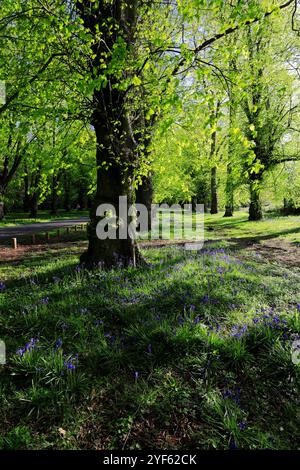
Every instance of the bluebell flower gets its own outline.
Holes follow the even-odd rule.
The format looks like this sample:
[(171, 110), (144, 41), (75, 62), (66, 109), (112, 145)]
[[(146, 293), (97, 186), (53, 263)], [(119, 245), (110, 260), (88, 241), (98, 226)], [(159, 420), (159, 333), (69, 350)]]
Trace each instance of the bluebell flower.
[(64, 362), (64, 366), (65, 366), (67, 370), (75, 370), (78, 360), (78, 354), (73, 355), (75, 356), (69, 356)]
[(0, 291), (4, 291), (6, 288), (6, 287), (5, 283), (1, 281), (0, 284)]
[(16, 354), (22, 357), (23, 357), (26, 352), (30, 353), (31, 352), (35, 349), (37, 344), (39, 340), (37, 339), (31, 338), (29, 342), (26, 343), (24, 348), (19, 348), (16, 352)]
[(58, 339), (56, 342), (54, 349), (57, 350), (60, 348), (61, 348), (62, 344), (62, 340), (63, 339), (59, 338)]

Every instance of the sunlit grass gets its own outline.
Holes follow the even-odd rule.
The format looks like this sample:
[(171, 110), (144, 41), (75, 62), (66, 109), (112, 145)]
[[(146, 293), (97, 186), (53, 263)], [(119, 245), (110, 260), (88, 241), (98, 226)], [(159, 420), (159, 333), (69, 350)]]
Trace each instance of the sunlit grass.
[(13, 266), (0, 266), (0, 281), (4, 282), (0, 296), (0, 332), (7, 345), (8, 364), (0, 369), (1, 420), (5, 425), (0, 432), (0, 445), (5, 448), (141, 448), (184, 449), (273, 448), (277, 449), (298, 448), (299, 417), (297, 410), (299, 376), (296, 365), (291, 361), (291, 343), (300, 331), (299, 311), (300, 295), (299, 270), (264, 262), (252, 252), (231, 253), (225, 242), (213, 244), (198, 254), (178, 248), (148, 249), (143, 251), (148, 263), (146, 267), (87, 272), (78, 267), (78, 252), (84, 248), (85, 241), (80, 246), (72, 245), (68, 248), (51, 247), (36, 257), (33, 252)]

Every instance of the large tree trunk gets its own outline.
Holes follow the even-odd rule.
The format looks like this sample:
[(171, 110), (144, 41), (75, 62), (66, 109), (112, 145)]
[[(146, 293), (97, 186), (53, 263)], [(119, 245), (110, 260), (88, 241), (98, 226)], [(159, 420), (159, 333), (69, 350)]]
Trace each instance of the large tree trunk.
[(234, 192), (233, 187), (232, 168), (230, 162), (227, 166), (227, 175), (225, 191), (226, 202), (225, 205), (225, 210), (224, 217), (231, 217), (233, 216), (234, 204)]
[[(129, 89), (125, 90), (120, 86), (120, 77), (118, 73), (111, 72), (107, 77), (107, 83), (99, 89), (94, 91), (94, 106), (92, 124), (95, 128), (97, 148), (96, 154), (97, 166), (97, 187), (95, 199), (90, 214), (90, 223), (88, 229), (88, 235), (89, 243), (87, 252), (82, 255), (81, 260), (87, 266), (101, 265), (107, 268), (117, 265), (133, 265), (141, 260), (137, 247), (136, 241), (127, 234), (126, 238), (122, 240), (120, 226), (122, 217), (119, 211), (119, 196), (127, 196), (127, 209), (133, 202), (133, 181), (134, 171), (137, 165), (135, 133), (131, 126), (131, 117), (129, 111), (131, 107)], [(134, 49), (136, 28), (138, 15), (138, 0), (132, 0), (128, 2), (100, 2), (92, 3), (86, 0), (76, 3), (85, 26), (98, 37), (95, 25), (101, 26), (101, 42), (97, 39), (93, 47), (94, 57), (91, 67), (92, 75), (107, 74), (107, 64), (112, 60), (108, 55), (108, 51), (113, 51), (119, 40), (125, 41), (128, 53)], [(109, 237), (102, 239), (98, 238), (96, 231), (98, 223), (105, 217), (96, 214), (97, 208), (102, 204), (111, 204), (116, 213), (116, 240)], [(123, 71), (121, 81), (132, 78), (130, 70), (125, 67)], [(126, 214), (124, 223), (132, 223), (132, 217)], [(103, 57), (108, 57), (105, 64)], [(135, 108), (135, 114), (139, 109)]]
[[(87, 267), (92, 267), (98, 265), (108, 268), (118, 265), (124, 266), (135, 265), (143, 260), (140, 256), (135, 238), (131, 238), (128, 234), (124, 240), (120, 236), (120, 227), (122, 221), (128, 225), (133, 222), (131, 215), (128, 215), (128, 209), (133, 203), (133, 169), (130, 165), (126, 168), (123, 162), (109, 156), (109, 148), (105, 144), (109, 138), (106, 131), (106, 125), (95, 125), (97, 145), (97, 190), (93, 205), (90, 212), (90, 222), (88, 226), (88, 237), (89, 241), (88, 250), (81, 257), (81, 261)], [(103, 218), (103, 216), (96, 216), (96, 210), (102, 204), (110, 204), (115, 210), (117, 221), (116, 239), (107, 238), (105, 239), (99, 239), (96, 232), (97, 225)], [(127, 196), (126, 212), (125, 221), (119, 211), (119, 196)], [(132, 149), (123, 142), (122, 149), (120, 152), (124, 152), (131, 158)], [(100, 168), (103, 161), (109, 161), (109, 168)], [(125, 129), (120, 135), (124, 135)]]
[(217, 168), (215, 165), (211, 170), (211, 211), (210, 209), (211, 214), (217, 214), (218, 212), (218, 206), (217, 187)]
[(252, 179), (250, 182), (250, 198), (249, 217), (249, 221), (255, 221), (260, 220), (263, 218), (261, 201), (260, 198), (260, 190), (261, 192), (260, 184), (260, 180), (258, 179)]
[(152, 219), (151, 216), (151, 208), (153, 200), (153, 191), (152, 176), (150, 172), (148, 175), (143, 177), (142, 180), (142, 184), (137, 188), (135, 202), (141, 204), (142, 204), (147, 208), (148, 218), (148, 229), (150, 232), (151, 228)]

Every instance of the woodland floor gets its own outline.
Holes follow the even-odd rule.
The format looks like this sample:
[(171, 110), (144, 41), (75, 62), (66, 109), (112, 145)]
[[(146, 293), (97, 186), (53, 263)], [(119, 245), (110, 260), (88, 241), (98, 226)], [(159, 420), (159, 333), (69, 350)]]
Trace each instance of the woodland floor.
[(7, 449), (138, 449), (143, 448), (178, 449), (300, 449), (299, 366), (292, 361), (292, 344), (300, 336), (300, 275), (299, 218), (269, 218), (257, 223), (247, 223), (244, 214), (238, 213), (232, 221), (208, 216), (206, 242), (201, 252), (187, 252), (180, 246), (143, 247), (143, 254), (149, 263), (146, 267), (87, 272), (78, 267), (78, 256), (85, 248), (84, 232), (71, 233), (68, 239), (41, 240), (36, 246), (24, 243), (15, 251), (3, 244), (0, 249), (0, 336), (7, 344), (7, 364), (0, 367), (0, 447)]

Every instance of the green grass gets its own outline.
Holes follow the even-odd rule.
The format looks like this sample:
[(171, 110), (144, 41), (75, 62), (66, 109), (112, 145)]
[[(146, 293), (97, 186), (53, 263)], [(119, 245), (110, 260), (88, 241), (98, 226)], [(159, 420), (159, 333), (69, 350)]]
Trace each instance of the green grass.
[(49, 222), (55, 220), (63, 220), (88, 216), (88, 211), (84, 210), (75, 210), (71, 211), (58, 211), (57, 215), (52, 215), (47, 211), (38, 211), (38, 218), (31, 218), (28, 213), (20, 212), (16, 212), (6, 215), (4, 220), (0, 221), (0, 227), (12, 227), (25, 224), (36, 223)]
[[(48, 251), (28, 254), (22, 262), (0, 265), (0, 280), (6, 284), (0, 295), (0, 336), (6, 343), (8, 360), (6, 366), (0, 366), (0, 414), (1, 418), (0, 447), (7, 449), (55, 448), (60, 449), (138, 449), (143, 448), (180, 449), (226, 449), (236, 447), (246, 449), (299, 449), (299, 367), (291, 361), (291, 343), (300, 332), (298, 305), (300, 301), (300, 284), (299, 269), (268, 262), (252, 251), (231, 252), (229, 243), (223, 241), (211, 244), (200, 253), (187, 252), (179, 248), (148, 249), (143, 251), (149, 265), (139, 269), (130, 268), (88, 272), (77, 268), (79, 252), (84, 249), (86, 242), (73, 243), (63, 249), (49, 247)], [(222, 232), (230, 230), (245, 235), (237, 228), (243, 224), (244, 216), (240, 214), (228, 224), (226, 219), (211, 217), (208, 222)], [(265, 231), (271, 222), (265, 221), (256, 226), (244, 224), (246, 233), (260, 234), (260, 224), (266, 224)], [(274, 235), (285, 228), (276, 222), (273, 226)]]
[(210, 227), (212, 230), (208, 230), (205, 232), (206, 238), (214, 239), (241, 238), (257, 238), (262, 239), (276, 238), (280, 237), (293, 242), (300, 242), (300, 216), (276, 216), (266, 214), (263, 220), (256, 222), (248, 222), (248, 212), (236, 211), (233, 217), (229, 218), (220, 217), (220, 214), (215, 215), (205, 214), (205, 220), (206, 228)]

